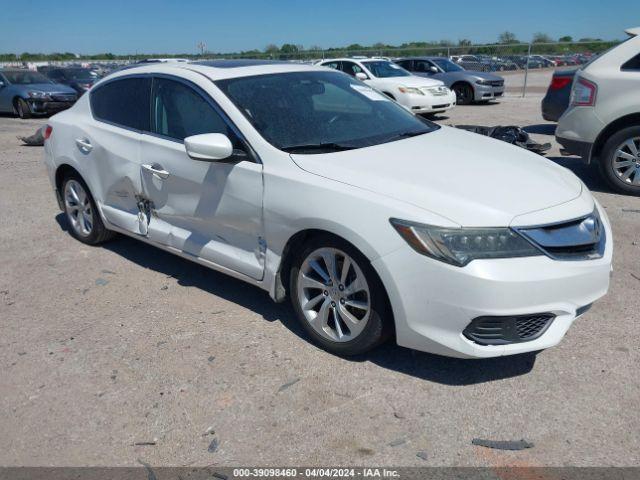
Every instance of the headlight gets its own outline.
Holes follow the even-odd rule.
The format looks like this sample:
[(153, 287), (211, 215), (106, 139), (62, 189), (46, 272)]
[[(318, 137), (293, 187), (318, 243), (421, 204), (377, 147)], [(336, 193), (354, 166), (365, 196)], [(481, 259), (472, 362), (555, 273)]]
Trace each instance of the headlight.
[(391, 223), (398, 232), (413, 249), (422, 254), (438, 260), (458, 266), (464, 266), (475, 259), (520, 257), (542, 255), (542, 252), (517, 233), (508, 228), (445, 228), (415, 223), (397, 219), (390, 219)]
[(424, 93), (418, 88), (412, 87), (408, 87), (400, 86), (402, 87), (398, 87), (399, 91), (403, 93), (411, 94), (424, 95)]
[(476, 80), (476, 82), (475, 83), (479, 85), (491, 85), (491, 82), (486, 80)]
[(30, 98), (41, 99), (50, 99), (50, 95), (47, 93), (39, 91), (29, 91), (28, 94)]

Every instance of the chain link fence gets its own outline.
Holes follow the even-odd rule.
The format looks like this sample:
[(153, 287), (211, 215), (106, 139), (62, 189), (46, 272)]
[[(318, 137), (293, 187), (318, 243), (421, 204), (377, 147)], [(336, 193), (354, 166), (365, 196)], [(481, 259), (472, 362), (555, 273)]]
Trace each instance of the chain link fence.
[[(374, 48), (336, 48), (321, 50), (304, 50), (242, 53), (238, 54), (220, 54), (206, 53), (202, 55), (183, 55), (179, 57), (194, 60), (219, 59), (266, 59), (310, 63), (325, 59), (343, 57), (380, 57), (392, 60), (404, 57), (426, 56), (448, 58), (457, 65), (466, 69), (492, 73), (502, 76), (505, 80), (505, 95), (524, 96), (528, 94), (543, 94), (546, 90), (553, 71), (558, 68), (576, 68), (586, 63), (595, 56), (616, 45), (618, 42), (589, 41), (585, 42), (525, 43), (507, 44), (410, 46)], [(78, 59), (63, 61), (23, 61), (0, 62), (0, 66), (23, 66), (33, 69), (45, 65), (90, 65), (108, 70), (146, 58), (167, 57), (167, 55), (137, 55), (131, 58), (112, 60)]]

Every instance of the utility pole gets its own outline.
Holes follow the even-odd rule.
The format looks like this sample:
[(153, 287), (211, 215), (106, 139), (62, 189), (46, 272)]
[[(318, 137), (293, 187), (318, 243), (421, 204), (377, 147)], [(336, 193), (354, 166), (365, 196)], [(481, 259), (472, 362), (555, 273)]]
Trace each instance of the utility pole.
[(204, 54), (206, 50), (206, 45), (204, 42), (200, 41), (199, 43), (198, 41), (197, 47), (199, 51), (201, 56), (204, 55)]

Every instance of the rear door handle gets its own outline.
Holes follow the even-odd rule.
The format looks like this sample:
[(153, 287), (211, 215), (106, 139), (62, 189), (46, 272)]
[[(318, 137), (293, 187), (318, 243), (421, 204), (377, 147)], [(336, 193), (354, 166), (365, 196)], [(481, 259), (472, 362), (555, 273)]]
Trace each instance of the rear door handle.
[(158, 178), (163, 179), (165, 179), (169, 177), (170, 173), (162, 168), (162, 167), (156, 164), (152, 165), (148, 164), (144, 164), (143, 163), (142, 168), (148, 171)]
[(89, 140), (85, 138), (84, 139), (80, 138), (79, 138), (75, 140), (77, 146), (81, 152), (86, 153), (90, 153), (93, 148), (93, 147)]

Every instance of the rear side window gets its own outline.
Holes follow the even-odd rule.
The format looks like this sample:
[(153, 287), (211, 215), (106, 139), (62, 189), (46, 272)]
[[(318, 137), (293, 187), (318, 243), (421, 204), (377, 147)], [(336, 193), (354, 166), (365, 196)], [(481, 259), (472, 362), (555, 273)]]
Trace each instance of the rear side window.
[(142, 131), (150, 131), (150, 96), (151, 78), (122, 78), (108, 83), (91, 92), (90, 102), (93, 115), (96, 119), (124, 127)]

